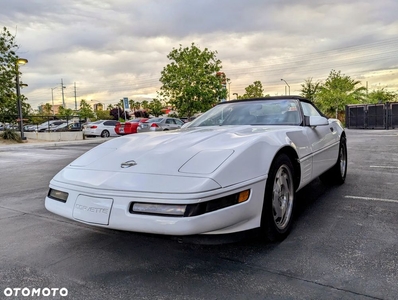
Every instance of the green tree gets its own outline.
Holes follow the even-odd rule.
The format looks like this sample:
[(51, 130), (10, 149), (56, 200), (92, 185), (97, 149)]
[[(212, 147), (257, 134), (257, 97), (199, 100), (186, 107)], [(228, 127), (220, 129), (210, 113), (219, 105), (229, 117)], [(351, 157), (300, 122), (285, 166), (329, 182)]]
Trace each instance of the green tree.
[(43, 115), (48, 116), (54, 115), (53, 114), (53, 108), (51, 104), (47, 103), (43, 106)]
[(332, 70), (329, 75), (324, 84), (320, 86), (316, 96), (315, 102), (320, 109), (327, 115), (330, 117), (334, 117), (338, 118), (340, 115), (342, 120), (345, 112), (345, 106), (349, 104), (355, 104), (362, 103), (365, 98), (366, 87), (357, 87), (360, 83), (360, 81), (356, 81), (338, 71)]
[(67, 109), (62, 106), (60, 106), (58, 111), (59, 111), (58, 115), (59, 117), (64, 119), (64, 118), (69, 120), (70, 119), (71, 119), (74, 114), (74, 111), (72, 109), (68, 108)]
[(95, 112), (96, 116), (97, 119), (100, 120), (108, 120), (113, 119), (113, 116), (110, 115), (110, 110), (104, 110), (102, 111), (97, 111)]
[(385, 103), (390, 102), (394, 102), (398, 101), (398, 94), (384, 90), (384, 88), (376, 90), (375, 90), (369, 93), (366, 98), (366, 103), (371, 104)]
[[(17, 71), (21, 74), (17, 67), (18, 57), (16, 53), (18, 46), (15, 41), (15, 37), (8, 31), (6, 27), (3, 27), (3, 29), (0, 33), (0, 121), (5, 122), (14, 122), (18, 114), (16, 90), (16, 79)], [(26, 97), (21, 94), (21, 99), (23, 114), (26, 116), (31, 106), (26, 103)]]
[(79, 118), (85, 119), (90, 118), (94, 118), (95, 115), (91, 106), (86, 100), (82, 99), (81, 98), (80, 104), (80, 108), (78, 114), (81, 117)]
[(221, 61), (216, 57), (217, 51), (211, 51), (206, 48), (202, 51), (193, 42), (190, 47), (182, 48), (181, 44), (178, 49), (174, 48), (168, 55), (167, 58), (172, 61), (162, 70), (160, 80), (162, 84), (159, 96), (165, 99), (178, 111), (179, 115), (187, 116), (189, 117), (200, 111), (205, 111), (209, 109), (222, 99), (226, 99), (227, 91), (223, 85), (221, 79), (215, 74), (221, 70)]
[(259, 81), (254, 81), (253, 84), (250, 85), (245, 88), (246, 93), (238, 97), (238, 99), (244, 99), (257, 98), (264, 97), (264, 90), (261, 82)]
[(148, 110), (149, 108), (149, 102), (146, 100), (144, 100), (141, 102), (141, 106), (144, 110)]
[(158, 99), (154, 99), (148, 104), (149, 112), (149, 113), (157, 117), (163, 114), (162, 108), (163, 110), (163, 105), (161, 101)]
[(301, 96), (311, 101), (314, 101), (316, 95), (319, 90), (321, 83), (320, 81), (313, 82), (313, 78), (309, 78), (307, 79), (306, 79), (304, 84), (301, 84)]
[(130, 99), (129, 102), (130, 109), (134, 112), (135, 111), (135, 107), (136, 103), (134, 100)]

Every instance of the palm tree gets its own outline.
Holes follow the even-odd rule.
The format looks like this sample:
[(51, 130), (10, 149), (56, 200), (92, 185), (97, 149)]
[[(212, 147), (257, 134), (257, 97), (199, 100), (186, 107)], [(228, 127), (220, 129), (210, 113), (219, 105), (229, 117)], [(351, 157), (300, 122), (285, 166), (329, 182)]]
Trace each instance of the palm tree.
[(137, 103), (136, 101), (133, 107), (135, 110), (139, 110), (141, 107), (141, 103), (137, 101)]
[(328, 115), (331, 116), (335, 115), (337, 119), (339, 115), (344, 117), (345, 106), (349, 104), (355, 104), (362, 103), (366, 95), (366, 88), (362, 86), (357, 88), (361, 81), (357, 81), (343, 74), (339, 71), (332, 70), (330, 74), (325, 83), (320, 87), (315, 100), (321, 110)]
[(135, 109), (135, 107), (136, 101), (135, 103), (133, 99), (130, 99), (129, 102), (130, 109), (132, 109), (134, 113)]

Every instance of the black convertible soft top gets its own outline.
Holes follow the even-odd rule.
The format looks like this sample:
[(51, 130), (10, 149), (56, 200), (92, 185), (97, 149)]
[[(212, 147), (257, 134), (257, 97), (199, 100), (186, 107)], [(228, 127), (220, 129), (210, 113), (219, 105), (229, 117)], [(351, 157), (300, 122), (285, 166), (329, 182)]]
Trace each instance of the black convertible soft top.
[(217, 105), (228, 104), (226, 103), (245, 102), (250, 101), (269, 100), (287, 100), (292, 99), (301, 101), (306, 102), (310, 102), (311, 104), (311, 101), (303, 97), (296, 95), (286, 95), (282, 96), (272, 96), (256, 98), (249, 98), (245, 99), (231, 100), (218, 103)]

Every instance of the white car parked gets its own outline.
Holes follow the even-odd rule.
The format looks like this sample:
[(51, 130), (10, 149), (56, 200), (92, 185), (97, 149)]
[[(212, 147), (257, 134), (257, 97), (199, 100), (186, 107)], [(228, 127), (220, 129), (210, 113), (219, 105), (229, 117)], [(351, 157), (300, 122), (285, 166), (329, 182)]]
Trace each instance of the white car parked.
[(98, 136), (102, 137), (119, 136), (115, 131), (115, 126), (118, 121), (114, 120), (100, 120), (84, 125), (83, 131), (83, 135), (88, 136)]
[(260, 236), (267, 240), (276, 241), (284, 239), (291, 229), (296, 202), (296, 192), (319, 176), (327, 184), (341, 184), (345, 181), (347, 169), (347, 156), (346, 135), (339, 120), (326, 118), (310, 101), (298, 96), (279, 96), (222, 102), (193, 121), (184, 129), (165, 132), (142, 133), (120, 137), (97, 146), (70, 163), (51, 180), (45, 205), (48, 210), (64, 217), (91, 225), (114, 229), (175, 236), (228, 234), (239, 233), (253, 229), (259, 229)]

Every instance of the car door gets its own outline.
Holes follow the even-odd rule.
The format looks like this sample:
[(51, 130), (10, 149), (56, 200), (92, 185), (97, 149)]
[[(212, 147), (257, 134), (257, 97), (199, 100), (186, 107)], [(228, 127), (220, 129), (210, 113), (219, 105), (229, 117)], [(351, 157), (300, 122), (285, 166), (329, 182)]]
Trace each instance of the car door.
[(171, 130), (176, 129), (176, 125), (174, 119), (168, 118), (165, 120), (164, 127), (165, 127), (164, 130)]
[[(304, 132), (308, 139), (312, 155), (312, 178), (315, 178), (331, 167), (336, 163), (339, 146), (339, 136), (337, 131), (329, 121), (327, 125), (312, 126), (308, 126), (308, 124), (304, 124)], [(301, 102), (301, 105), (305, 120), (312, 116), (323, 116), (315, 107), (312, 103), (306, 102)]]
[(109, 121), (105, 121), (103, 124), (107, 129), (109, 131), (111, 136), (118, 136), (115, 130), (115, 125), (116, 127), (117, 121), (115, 120), (107, 120)]

